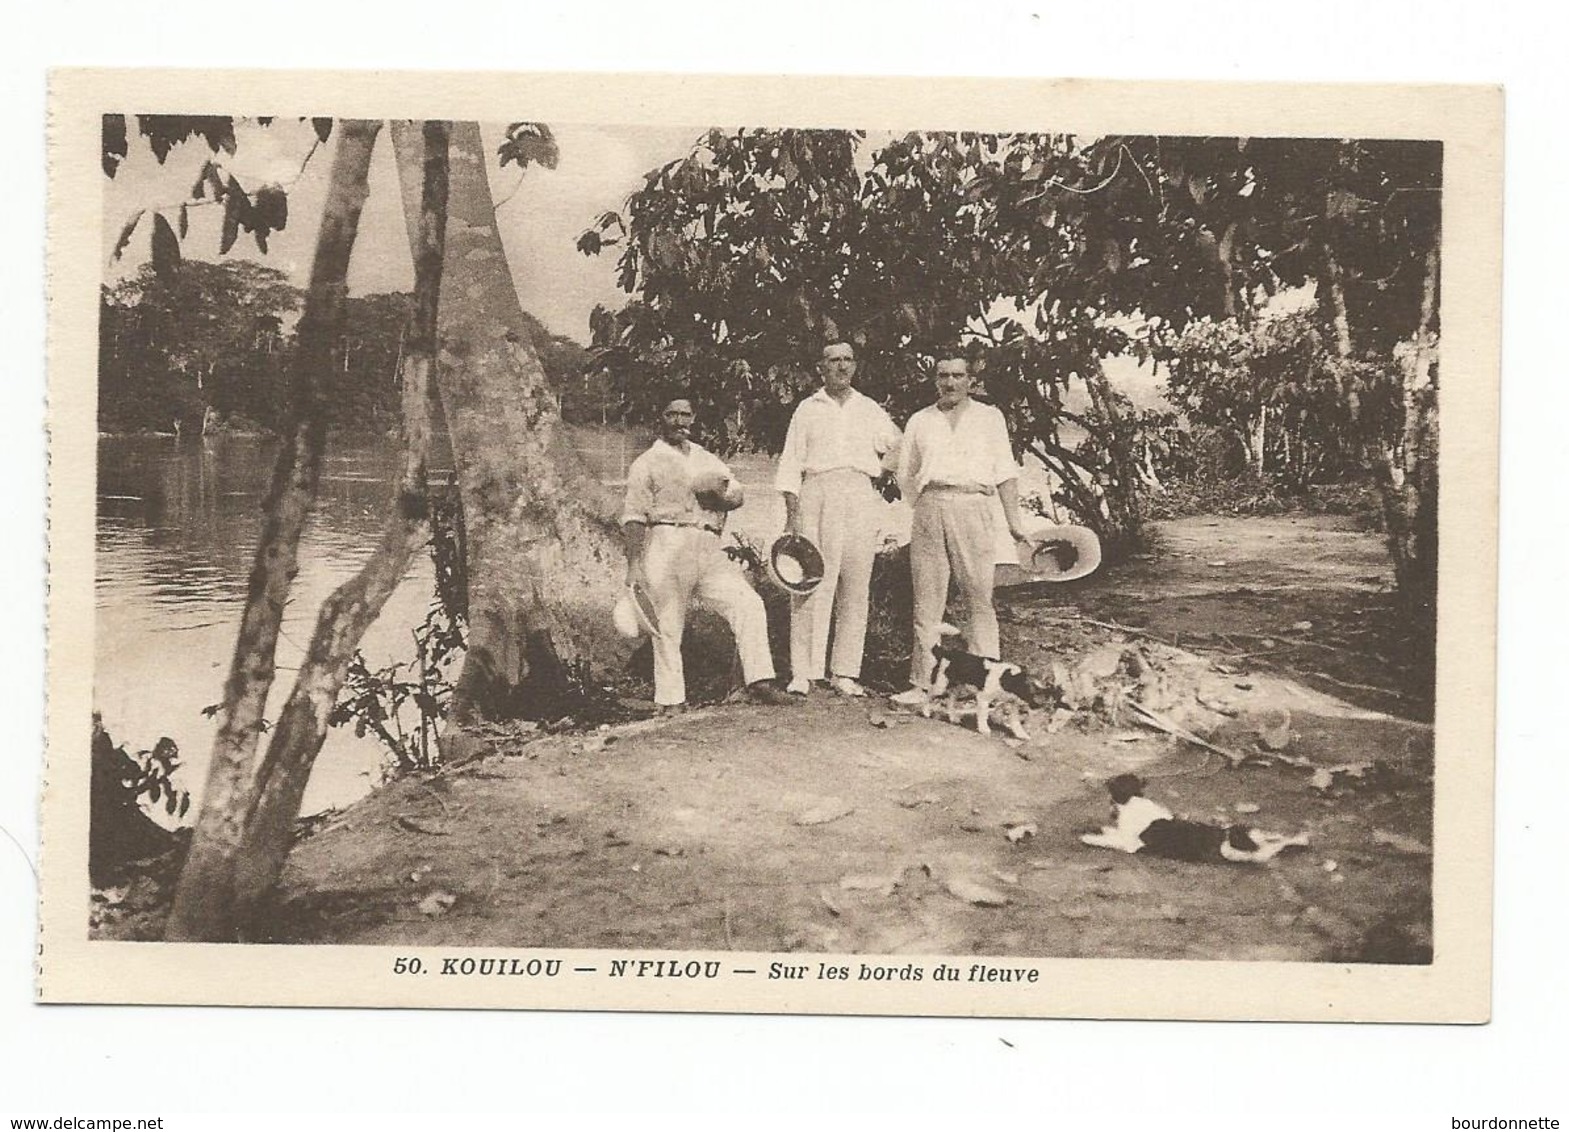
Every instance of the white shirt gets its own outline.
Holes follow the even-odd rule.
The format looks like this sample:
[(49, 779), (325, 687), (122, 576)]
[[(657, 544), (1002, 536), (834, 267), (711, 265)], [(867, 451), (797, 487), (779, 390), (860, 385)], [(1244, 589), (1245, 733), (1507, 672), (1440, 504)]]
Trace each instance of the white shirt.
[(735, 481), (728, 467), (716, 456), (694, 443), (689, 443), (685, 453), (661, 439), (656, 439), (651, 446), (634, 460), (629, 469), (625, 504), (620, 522), (669, 523), (721, 526), (723, 514), (704, 509), (696, 501), (692, 480), (717, 472), (727, 478), (727, 491), (734, 489)]
[(998, 485), (1018, 478), (1020, 472), (1011, 451), (1005, 419), (996, 407), (967, 399), (959, 410), (955, 422), (934, 404), (914, 413), (906, 428), (899, 454), (897, 473), (903, 491), (913, 501), (928, 485), (994, 489)]
[(842, 405), (824, 389), (820, 389), (797, 406), (790, 423), (775, 479), (775, 487), (781, 492), (799, 494), (804, 476), (844, 468), (852, 469), (875, 479), (882, 472), (881, 457), (899, 444), (900, 430), (879, 404), (852, 388)]

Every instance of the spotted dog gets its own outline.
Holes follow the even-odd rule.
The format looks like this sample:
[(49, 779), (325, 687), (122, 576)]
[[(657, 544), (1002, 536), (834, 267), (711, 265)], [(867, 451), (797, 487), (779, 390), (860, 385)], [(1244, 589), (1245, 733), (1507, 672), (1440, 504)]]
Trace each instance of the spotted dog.
[[(978, 733), (986, 735), (991, 733), (990, 721), (993, 710), (998, 711), (1002, 725), (1015, 739), (1030, 739), (1021, 717), (1039, 704), (1039, 691), (1027, 672), (1018, 664), (975, 655), (940, 643), (932, 647), (934, 663), (926, 700), (921, 707), (923, 717), (930, 718), (936, 708), (942, 705), (949, 723), (958, 723), (964, 715), (974, 714)], [(942, 625), (943, 641), (958, 635), (958, 630), (949, 625)]]
[(1106, 782), (1112, 799), (1112, 822), (1097, 832), (1081, 834), (1080, 839), (1085, 845), (1199, 863), (1223, 861), (1258, 864), (1269, 860), (1288, 847), (1307, 845), (1307, 833), (1289, 837), (1256, 830), (1240, 825), (1223, 826), (1177, 818), (1162, 805), (1144, 796), (1147, 783), (1134, 774), (1121, 774)]

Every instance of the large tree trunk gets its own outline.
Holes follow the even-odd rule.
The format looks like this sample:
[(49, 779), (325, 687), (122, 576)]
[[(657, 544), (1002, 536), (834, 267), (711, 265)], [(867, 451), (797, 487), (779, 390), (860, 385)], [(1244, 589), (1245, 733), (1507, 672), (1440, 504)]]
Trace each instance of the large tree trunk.
[[(526, 328), (497, 227), (479, 125), (468, 121), (453, 125), (450, 210), (439, 329), (441, 396), (458, 476), (467, 570), (468, 650), (454, 695), (453, 722), (443, 743), (446, 758), (459, 754), (466, 739), (461, 725), (482, 718), (554, 718), (570, 710), (574, 668), (583, 663), (599, 669), (625, 662), (627, 648), (610, 627), (609, 614), (622, 576), (622, 549), (614, 525), (620, 497), (586, 476), (581, 460), (565, 441), (557, 397), (549, 385)], [(421, 140), (412, 124), (394, 123), (393, 132), (407, 213), (413, 208)]]
[(326, 432), (321, 381), (330, 368), (332, 346), (341, 331), (347, 269), (367, 191), (367, 170), (380, 122), (347, 120), (341, 124), (292, 371), (284, 438), (264, 507), (264, 521), (250, 577), (247, 600), (224, 695), (203, 802), (190, 853), (178, 887), (167, 930), (168, 939), (233, 940), (236, 921), (236, 866), (244, 851), (246, 826), (254, 798), (257, 747), (265, 704), (274, 679), (276, 643), (287, 596), (297, 569), (298, 544), (316, 495)]
[(337, 588), (322, 606), (314, 634), (290, 697), (275, 726), (257, 781), (237, 883), (238, 919), (243, 932), (276, 885), (290, 847), (309, 775), (327, 733), (329, 717), (360, 642), (429, 536), (427, 471), (431, 446), (435, 340), (447, 213), (448, 123), (428, 122), (424, 124), (423, 188), (415, 251), (416, 276), (412, 322), (402, 366), (404, 465), (380, 542), (358, 574)]

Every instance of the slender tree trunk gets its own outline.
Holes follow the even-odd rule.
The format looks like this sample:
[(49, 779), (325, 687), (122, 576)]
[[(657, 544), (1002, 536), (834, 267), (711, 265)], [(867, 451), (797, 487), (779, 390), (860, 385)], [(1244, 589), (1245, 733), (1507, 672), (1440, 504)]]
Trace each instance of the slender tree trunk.
[(1431, 625), (1436, 617), (1438, 456), (1437, 381), (1434, 370), (1437, 359), (1436, 325), (1439, 254), (1436, 245), (1425, 256), (1423, 289), (1418, 327), (1412, 340), (1397, 352), (1402, 378), (1402, 427), (1398, 449), (1386, 454), (1385, 516), (1402, 609), (1409, 622), (1417, 626)]
[(244, 849), (246, 825), (254, 796), (257, 747), (265, 704), (275, 675), (276, 642), (288, 593), (297, 570), (298, 543), (316, 495), (327, 429), (320, 382), (330, 368), (332, 346), (342, 325), (347, 269), (367, 191), (367, 172), (380, 122), (342, 121), (292, 371), (284, 437), (264, 507), (264, 521), (249, 581), (248, 596), (224, 695), (201, 812), (167, 927), (170, 940), (232, 940), (236, 923), (236, 865)]
[[(565, 442), (557, 401), (530, 340), (502, 245), (486, 171), (486, 155), (477, 122), (453, 124), (450, 209), (439, 331), (441, 394), (458, 474), (466, 552), (469, 629), (468, 650), (454, 696), (453, 721), (443, 742), (446, 757), (459, 757), (466, 737), (461, 724), (481, 718), (553, 718), (563, 713), (572, 680), (568, 665), (581, 660), (599, 669), (624, 664), (628, 649), (608, 624), (624, 561), (615, 523), (620, 498), (585, 475), (581, 459)], [(411, 124), (392, 124), (407, 212), (412, 208), (421, 141)]]
[(1352, 356), (1353, 350), (1348, 310), (1346, 304), (1342, 268), (1327, 238), (1323, 243), (1324, 285), (1331, 315), (1336, 355), (1347, 360)]
[(310, 771), (325, 739), (329, 718), (351, 661), (367, 628), (374, 622), (428, 536), (429, 499), (426, 475), (431, 447), (431, 404), (436, 394), (434, 366), (436, 328), (447, 213), (447, 122), (426, 122), (423, 129), (425, 158), (417, 243), (413, 324), (402, 374), (404, 464), (390, 514), (379, 543), (358, 574), (337, 588), (322, 606), (314, 634), (290, 697), (275, 727), (258, 777), (237, 884), (238, 920), (243, 931), (275, 887), (292, 841)]
[(1265, 453), (1267, 422), (1267, 407), (1260, 406), (1250, 437), (1250, 455), (1255, 479), (1262, 482), (1264, 478), (1265, 464)]
[(1085, 377), (1093, 408), (1103, 424), (1103, 442), (1108, 465), (1098, 473), (1104, 492), (1104, 500), (1108, 521), (1106, 529), (1097, 532), (1105, 543), (1108, 557), (1113, 562), (1136, 550), (1140, 543), (1142, 520), (1138, 495), (1137, 462), (1113, 394), (1103, 369), (1096, 363)]

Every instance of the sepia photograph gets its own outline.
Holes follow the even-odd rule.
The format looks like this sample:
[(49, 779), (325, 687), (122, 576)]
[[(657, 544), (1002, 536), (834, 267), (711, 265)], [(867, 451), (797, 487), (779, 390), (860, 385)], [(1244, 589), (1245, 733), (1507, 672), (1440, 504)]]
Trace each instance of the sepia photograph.
[[(1491, 812), (1435, 811), (1435, 791), (1490, 786), (1499, 185), (1497, 92), (1474, 88), (1388, 89), (1390, 112), (1351, 111), (1325, 88), (1275, 88), (1239, 116), (1218, 87), (1174, 111), (1167, 87), (993, 83), (998, 98), (867, 80), (791, 114), (790, 83), (766, 93), (686, 83), (652, 114), (630, 82), (586, 101), (584, 79), (498, 81), (459, 97), (359, 84), (260, 82), (226, 107), (192, 94), (192, 76), (75, 71), (56, 75), (51, 383), (55, 480), (52, 635), (90, 647), (52, 653), (47, 829), (42, 995), (58, 1001), (284, 1002), (1074, 1015), (1485, 1019), (1487, 1008)], [(214, 976), (192, 991), (156, 974), (189, 962)], [(1117, 998), (1131, 971), (1165, 996)], [(264, 978), (271, 964), (335, 977)]]

